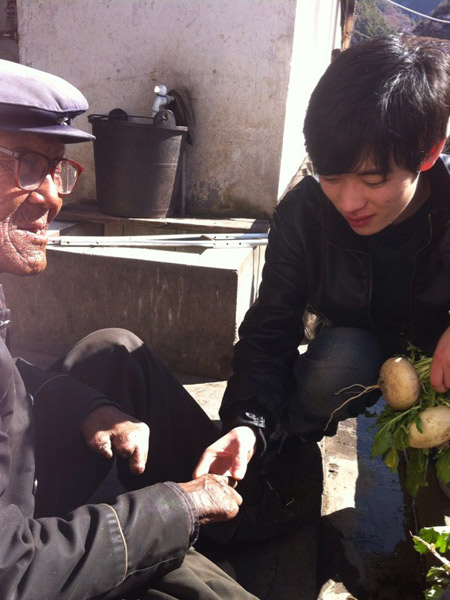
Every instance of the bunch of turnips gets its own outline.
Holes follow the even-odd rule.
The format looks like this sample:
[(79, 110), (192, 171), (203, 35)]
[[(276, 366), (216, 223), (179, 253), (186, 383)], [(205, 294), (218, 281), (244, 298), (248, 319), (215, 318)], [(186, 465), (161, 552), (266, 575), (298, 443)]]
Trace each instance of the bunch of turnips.
[(427, 485), (426, 475), (430, 458), (435, 461), (437, 478), (446, 483), (450, 483), (450, 392), (438, 393), (432, 387), (430, 381), (431, 358), (426, 356), (416, 347), (409, 345), (409, 356), (392, 357), (385, 361), (381, 367), (377, 385), (364, 388), (364, 392), (378, 388), (387, 404), (380, 413), (367, 412), (368, 416), (376, 418), (374, 439), (372, 447), (372, 457), (381, 456), (388, 467), (395, 472), (398, 467), (400, 455), (403, 451), (406, 459), (406, 486), (410, 494), (415, 496), (420, 486)]

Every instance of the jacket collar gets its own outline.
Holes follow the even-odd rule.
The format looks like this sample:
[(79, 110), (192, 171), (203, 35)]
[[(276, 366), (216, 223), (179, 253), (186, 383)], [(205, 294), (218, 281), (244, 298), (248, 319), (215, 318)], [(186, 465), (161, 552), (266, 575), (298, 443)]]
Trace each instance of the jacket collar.
[(432, 226), (432, 236), (439, 236), (447, 227), (450, 221), (450, 155), (441, 155), (433, 167), (429, 172), (431, 191), (431, 196), (428, 201), (430, 222)]

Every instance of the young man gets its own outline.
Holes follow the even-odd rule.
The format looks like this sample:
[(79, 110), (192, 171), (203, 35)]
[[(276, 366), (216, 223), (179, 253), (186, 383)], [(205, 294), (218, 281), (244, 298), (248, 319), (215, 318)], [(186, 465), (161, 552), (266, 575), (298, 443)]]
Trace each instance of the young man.
[[(12, 359), (6, 344), (6, 334), (11, 318), (0, 287), (0, 598), (7, 600), (124, 599), (128, 598), (226, 600), (256, 598), (192, 548), (202, 524), (234, 518), (242, 499), (223, 476), (208, 475), (191, 482), (192, 471), (203, 449), (220, 435), (213, 424), (149, 349), (135, 335), (120, 329), (101, 330), (86, 337), (46, 373), (21, 359)], [(60, 78), (20, 65), (0, 60), (0, 271), (22, 276), (40, 273), (46, 266), (46, 229), (61, 208), (62, 196), (71, 192), (83, 168), (64, 156), (64, 144), (92, 140), (92, 136), (71, 126), (71, 119), (88, 109), (86, 101), (79, 91)], [(98, 490), (112, 465), (115, 455), (120, 482)], [(36, 318), (48, 308), (36, 303)]]
[[(405, 352), (408, 340), (432, 356), (431, 383), (438, 393), (450, 389), (450, 158), (440, 154), (446, 141), (450, 109), (450, 63), (448, 42), (404, 36), (376, 38), (342, 52), (330, 65), (312, 93), (304, 125), (307, 150), (318, 176), (304, 178), (279, 204), (273, 217), (259, 298), (246, 315), (234, 353), (233, 372), (226, 390), (220, 413), (228, 433), (204, 452), (195, 475), (214, 471), (214, 457), (228, 451), (233, 465), (229, 472), (237, 479), (243, 476), (258, 439), (262, 448), (277, 426), (303, 440), (318, 441), (325, 435), (334, 435), (339, 421), (358, 414), (379, 397), (372, 392), (342, 406), (353, 393), (345, 389), (354, 384), (374, 385), (383, 360), (395, 353)], [(306, 335), (312, 337), (306, 352), (300, 356), (297, 349)]]

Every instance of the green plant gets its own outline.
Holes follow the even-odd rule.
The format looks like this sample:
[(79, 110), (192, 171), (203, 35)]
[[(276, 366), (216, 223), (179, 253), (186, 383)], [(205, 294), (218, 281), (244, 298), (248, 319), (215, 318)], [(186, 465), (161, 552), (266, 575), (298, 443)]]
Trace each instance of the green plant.
[(427, 599), (437, 600), (442, 597), (446, 588), (450, 583), (450, 562), (444, 555), (450, 548), (450, 527), (435, 527), (433, 528), (421, 528), (418, 535), (412, 535), (414, 542), (414, 548), (421, 554), (431, 553), (437, 560), (440, 564), (429, 569), (426, 575), (427, 588), (424, 592), (424, 597)]
[(372, 447), (372, 458), (381, 456), (386, 465), (393, 471), (397, 471), (401, 453), (405, 452), (406, 460), (406, 487), (411, 496), (416, 496), (419, 487), (427, 485), (426, 476), (431, 455), (435, 462), (437, 478), (446, 483), (450, 483), (450, 445), (444, 445), (437, 448), (411, 448), (409, 435), (410, 429), (414, 424), (419, 432), (423, 432), (421, 418), (425, 409), (437, 406), (445, 406), (450, 408), (450, 392), (439, 394), (431, 387), (430, 378), (431, 358), (426, 356), (417, 348), (410, 344), (408, 358), (416, 370), (420, 380), (421, 392), (418, 401), (407, 410), (399, 411), (387, 405), (380, 414), (367, 411), (367, 416), (376, 418), (374, 439)]

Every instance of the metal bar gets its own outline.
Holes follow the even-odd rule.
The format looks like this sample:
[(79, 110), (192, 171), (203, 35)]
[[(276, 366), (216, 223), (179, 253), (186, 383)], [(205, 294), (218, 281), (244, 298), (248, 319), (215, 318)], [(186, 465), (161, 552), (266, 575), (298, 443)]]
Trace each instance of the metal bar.
[(203, 235), (199, 234), (186, 234), (188, 235), (134, 236), (63, 236), (54, 238), (48, 237), (48, 245), (53, 246), (92, 247), (187, 247), (191, 246), (209, 248), (229, 248), (262, 246), (267, 245), (267, 234), (207, 234)]
[(103, 241), (61, 241), (54, 239), (48, 241), (50, 246), (69, 247), (139, 247), (143, 248), (160, 247), (193, 247), (216, 248), (227, 248), (248, 247), (263, 246), (267, 245), (267, 241), (263, 240), (245, 241), (216, 241), (212, 240), (196, 241), (173, 241), (167, 240), (143, 241), (125, 241), (121, 242)]
[(267, 234), (263, 233), (256, 233), (254, 234), (182, 234), (160, 235), (136, 235), (126, 236), (122, 235), (114, 236), (62, 236), (58, 238), (48, 238), (50, 239), (69, 240), (84, 241), (82, 240), (93, 241), (117, 241), (130, 240), (128, 241), (169, 240), (179, 241), (188, 240), (242, 240), (267, 239)]

